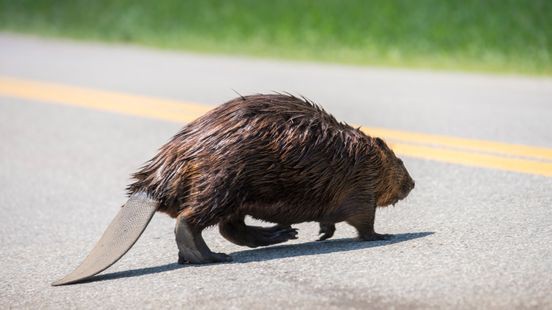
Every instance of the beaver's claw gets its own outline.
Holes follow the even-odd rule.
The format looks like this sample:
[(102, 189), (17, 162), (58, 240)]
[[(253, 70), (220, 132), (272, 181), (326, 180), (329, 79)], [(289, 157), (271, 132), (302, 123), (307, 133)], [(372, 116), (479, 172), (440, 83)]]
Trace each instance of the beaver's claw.
[(318, 240), (318, 241), (322, 241), (328, 239), (332, 237), (336, 229), (335, 226), (335, 224), (331, 223), (320, 223), (320, 227), (319, 234), (321, 235)]

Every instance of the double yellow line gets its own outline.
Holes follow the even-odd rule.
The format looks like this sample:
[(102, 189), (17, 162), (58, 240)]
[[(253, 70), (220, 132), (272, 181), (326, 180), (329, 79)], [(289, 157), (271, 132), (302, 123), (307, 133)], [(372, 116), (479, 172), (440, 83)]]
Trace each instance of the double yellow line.
[[(400, 131), (380, 128), (362, 127), (363, 131), (372, 136), (379, 136), (389, 141), (396, 153), (400, 155), (458, 164), (488, 168), (546, 176), (552, 176), (552, 149), (548, 148), (504, 143)], [(0, 76), (0, 96), (14, 97), (41, 102), (70, 105), (124, 114), (158, 119), (182, 123), (191, 121), (210, 110), (212, 107), (195, 103), (163, 99), (84, 88), (52, 83), (23, 80)]]

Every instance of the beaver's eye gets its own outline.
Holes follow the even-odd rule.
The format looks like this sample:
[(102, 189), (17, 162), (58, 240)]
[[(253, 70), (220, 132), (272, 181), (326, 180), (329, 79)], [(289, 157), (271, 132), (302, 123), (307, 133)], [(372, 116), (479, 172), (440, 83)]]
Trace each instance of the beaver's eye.
[(403, 161), (399, 158), (398, 160), (399, 164), (403, 164)]

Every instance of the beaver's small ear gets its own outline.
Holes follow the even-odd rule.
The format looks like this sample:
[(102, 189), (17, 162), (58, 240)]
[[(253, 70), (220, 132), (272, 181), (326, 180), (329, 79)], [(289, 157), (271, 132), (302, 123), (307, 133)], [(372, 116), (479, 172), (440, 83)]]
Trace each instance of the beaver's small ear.
[(385, 147), (385, 143), (381, 138), (377, 137), (376, 136), (375, 142), (376, 140), (376, 144), (380, 147), (383, 148)]

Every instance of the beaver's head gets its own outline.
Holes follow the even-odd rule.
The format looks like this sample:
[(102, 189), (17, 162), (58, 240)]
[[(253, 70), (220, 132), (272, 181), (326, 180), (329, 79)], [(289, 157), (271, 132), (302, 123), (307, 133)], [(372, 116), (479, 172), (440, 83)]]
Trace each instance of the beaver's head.
[(415, 182), (411, 177), (405, 167), (401, 159), (397, 158), (394, 153), (381, 138), (373, 138), (373, 144), (377, 151), (378, 156), (380, 156), (380, 170), (379, 179), (376, 183), (376, 203), (378, 207), (392, 205), (405, 198), (415, 186)]

